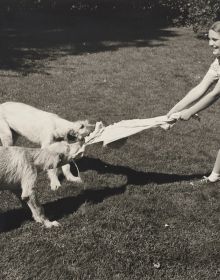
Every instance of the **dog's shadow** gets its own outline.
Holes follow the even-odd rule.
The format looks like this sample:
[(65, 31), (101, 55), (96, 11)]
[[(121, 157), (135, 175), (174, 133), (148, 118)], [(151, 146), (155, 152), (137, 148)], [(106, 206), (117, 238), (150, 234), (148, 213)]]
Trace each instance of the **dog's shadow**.
[[(94, 170), (100, 174), (105, 174), (109, 173), (117, 175), (123, 175), (127, 177), (127, 183), (121, 186), (114, 188), (107, 187), (100, 189), (86, 189), (76, 196), (62, 198), (55, 201), (44, 204), (45, 214), (52, 220), (58, 220), (65, 216), (77, 211), (78, 208), (86, 202), (89, 202), (95, 204), (101, 202), (108, 197), (125, 193), (127, 185), (145, 185), (151, 183), (155, 183), (159, 185), (169, 183), (184, 181), (189, 181), (197, 178), (201, 178), (202, 174), (183, 175), (137, 171), (129, 167), (108, 164), (98, 159), (84, 157), (77, 162), (80, 171)], [(26, 207), (7, 211), (7, 212), (0, 214), (0, 232), (6, 232), (18, 228), (21, 224), (27, 220), (32, 220), (31, 213), (29, 209)]]
[[(108, 197), (124, 193), (126, 189), (125, 185), (116, 188), (112, 188), (106, 187), (108, 188), (100, 189), (96, 190), (90, 189), (85, 190), (76, 196), (67, 197), (51, 202), (47, 203), (43, 205), (45, 211), (45, 215), (51, 220), (58, 220), (65, 216), (77, 211), (78, 208), (86, 202), (96, 204), (101, 202)], [(31, 212), (27, 206), (17, 209), (10, 210), (6, 212), (0, 214), (0, 233), (9, 231), (18, 228), (21, 224), (27, 220), (32, 220)]]
[(185, 175), (164, 173), (150, 172), (138, 171), (126, 166), (115, 165), (109, 164), (99, 159), (86, 157), (84, 157), (76, 161), (80, 171), (94, 170), (99, 174), (105, 174), (110, 173), (116, 175), (121, 175), (126, 176), (127, 180), (127, 185), (145, 185), (150, 183), (163, 184), (178, 182), (183, 181), (188, 181), (200, 178), (206, 174), (191, 174)]

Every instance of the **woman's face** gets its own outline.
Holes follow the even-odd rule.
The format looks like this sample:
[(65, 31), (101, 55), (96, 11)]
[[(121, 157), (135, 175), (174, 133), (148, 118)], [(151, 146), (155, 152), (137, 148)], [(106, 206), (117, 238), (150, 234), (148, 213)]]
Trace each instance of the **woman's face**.
[(216, 57), (220, 57), (220, 33), (216, 32), (213, 30), (209, 30), (209, 36), (208, 34), (209, 40), (209, 47), (210, 45), (213, 49), (213, 53)]

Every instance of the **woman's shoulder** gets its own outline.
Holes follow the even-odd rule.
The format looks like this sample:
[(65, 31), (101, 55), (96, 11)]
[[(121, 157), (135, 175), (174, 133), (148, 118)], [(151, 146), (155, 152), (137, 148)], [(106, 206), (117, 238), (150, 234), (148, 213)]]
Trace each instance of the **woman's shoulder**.
[(219, 60), (216, 58), (212, 63), (210, 66), (208, 73), (209, 71), (209, 73), (214, 75), (215, 77), (215, 79), (219, 79), (220, 77), (220, 67)]
[(216, 68), (220, 67), (220, 64), (218, 58), (214, 58), (216, 59), (211, 63), (210, 67), (213, 67), (215, 68), (218, 67)]

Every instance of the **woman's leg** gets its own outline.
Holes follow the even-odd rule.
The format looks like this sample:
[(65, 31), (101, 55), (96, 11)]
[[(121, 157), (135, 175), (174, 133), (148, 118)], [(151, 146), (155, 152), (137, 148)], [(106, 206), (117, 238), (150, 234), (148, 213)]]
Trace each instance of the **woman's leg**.
[(208, 176), (209, 181), (213, 182), (218, 181), (220, 180), (220, 149), (217, 154), (216, 159), (212, 172), (209, 177)]

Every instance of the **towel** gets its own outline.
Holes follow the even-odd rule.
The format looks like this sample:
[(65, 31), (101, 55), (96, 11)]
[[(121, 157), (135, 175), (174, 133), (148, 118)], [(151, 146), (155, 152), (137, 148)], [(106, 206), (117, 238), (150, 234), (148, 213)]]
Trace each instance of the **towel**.
[(105, 127), (102, 122), (97, 122), (95, 129), (90, 135), (85, 138), (85, 145), (89, 145), (100, 142), (103, 142), (103, 147), (113, 142), (130, 136), (150, 128), (160, 127), (166, 130), (173, 126), (180, 116), (176, 113), (168, 118), (166, 115), (152, 118), (144, 119), (140, 119), (124, 120)]

